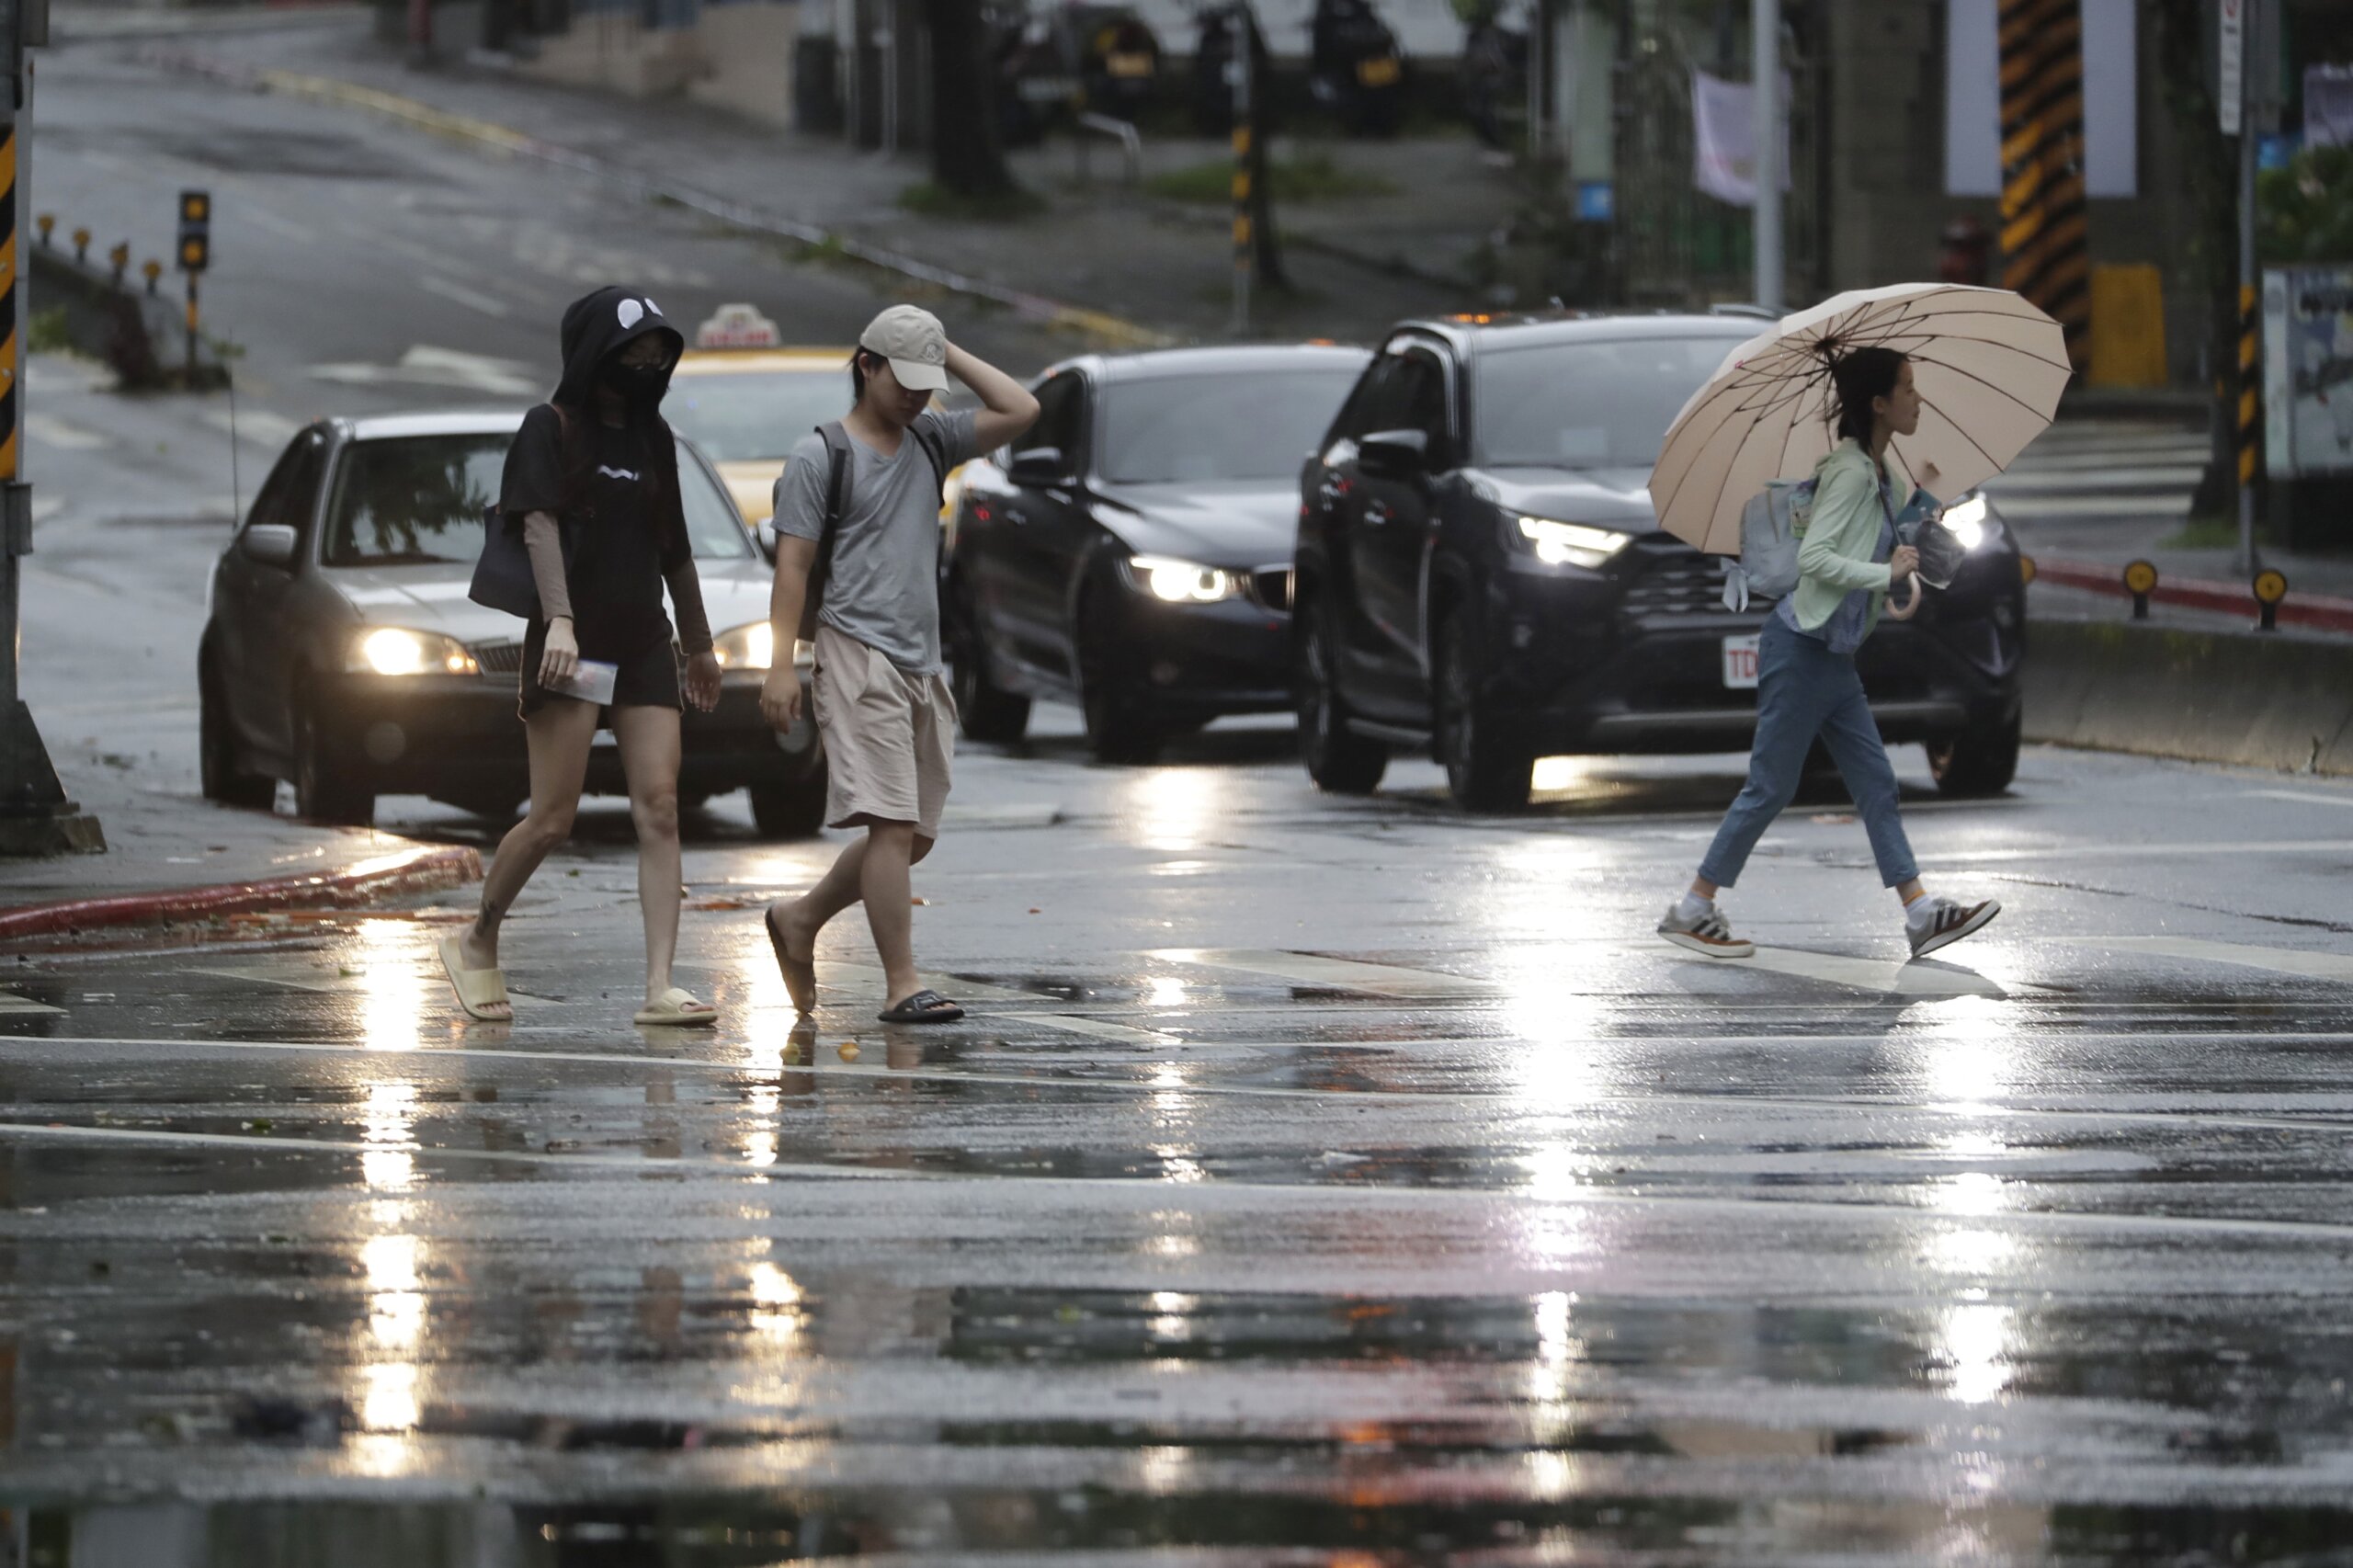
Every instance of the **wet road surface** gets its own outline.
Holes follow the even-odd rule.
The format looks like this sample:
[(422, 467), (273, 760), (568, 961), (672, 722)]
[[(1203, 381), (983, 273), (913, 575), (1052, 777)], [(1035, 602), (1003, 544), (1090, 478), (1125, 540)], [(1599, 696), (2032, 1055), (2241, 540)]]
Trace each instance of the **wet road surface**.
[[(1833, 803), (1792, 812), (1726, 906), (1766, 947), (1754, 964), (1703, 964), (1646, 935), (1737, 783), (1736, 761), (1549, 764), (1556, 790), (1525, 820), (1458, 817), (1418, 763), (1365, 803), (1314, 796), (1274, 730), (1211, 730), (1168, 767), (1093, 768), (1051, 732), (1020, 755), (970, 748), (941, 849), (917, 874), (920, 951), (972, 1019), (944, 1030), (884, 1029), (862, 926), (828, 931), (817, 1023), (796, 1029), (755, 911), (809, 881), (837, 843), (767, 846), (724, 817), (692, 830), (684, 972), (725, 1009), (716, 1034), (633, 1029), (638, 924), (625, 814), (592, 808), (508, 927), (514, 1026), (460, 1028), (429, 951), (460, 907), (279, 922), (210, 949), (30, 957), (8, 972), (0, 1030), (0, 1361), (12, 1383), (5, 1486), (64, 1563), (757, 1563), (853, 1552), (895, 1562), (2179, 1562), (2350, 1560), (2347, 1182), (2353, 1145), (2343, 871), (2353, 854), (2353, 790), (2272, 776), (2038, 751), (2008, 801), (1949, 805), (1899, 752), (1931, 885), (2001, 895), (2009, 911), (1981, 938), (1910, 966), (1859, 828)], [(393, 826), (483, 840), (493, 825), (396, 801)]]

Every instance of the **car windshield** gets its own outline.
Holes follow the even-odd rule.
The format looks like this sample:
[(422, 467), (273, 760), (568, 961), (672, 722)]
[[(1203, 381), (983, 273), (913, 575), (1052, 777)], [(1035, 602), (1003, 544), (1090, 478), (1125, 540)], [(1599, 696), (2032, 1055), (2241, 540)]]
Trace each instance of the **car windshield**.
[(1475, 461), (1486, 467), (1648, 468), (1655, 462), (1668, 428), (1692, 393), (1712, 374), (1741, 338), (1711, 335), (1555, 344), (1485, 353), (1474, 362)]
[(1127, 483), (1273, 480), (1295, 477), (1304, 455), (1313, 449), (1359, 373), (1357, 362), (1336, 360), (1329, 366), (1248, 374), (1176, 377), (1111, 384), (1103, 397), (1102, 474), (1108, 482)]
[[(331, 567), (438, 564), (472, 566), (482, 551), (483, 509), (496, 498), (511, 434), (492, 432), (362, 440), (347, 449), (340, 462), (324, 540), (324, 561)], [(699, 559), (742, 559), (751, 549), (733, 504), (683, 447), (679, 454), (682, 501), (695, 555)]]
[(698, 444), (714, 461), (726, 462), (781, 459), (800, 438), (823, 423), (841, 417), (849, 408), (850, 386), (846, 357), (842, 368), (676, 376), (661, 408), (674, 428)]

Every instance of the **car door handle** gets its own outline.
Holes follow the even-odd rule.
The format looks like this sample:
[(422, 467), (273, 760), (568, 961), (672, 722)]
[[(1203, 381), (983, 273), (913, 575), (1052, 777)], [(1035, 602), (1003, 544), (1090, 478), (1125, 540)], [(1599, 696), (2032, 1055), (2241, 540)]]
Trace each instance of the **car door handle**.
[(1392, 513), (1385, 504), (1378, 500), (1368, 501), (1363, 509), (1363, 516), (1367, 523), (1377, 526), (1383, 525), (1392, 520)]

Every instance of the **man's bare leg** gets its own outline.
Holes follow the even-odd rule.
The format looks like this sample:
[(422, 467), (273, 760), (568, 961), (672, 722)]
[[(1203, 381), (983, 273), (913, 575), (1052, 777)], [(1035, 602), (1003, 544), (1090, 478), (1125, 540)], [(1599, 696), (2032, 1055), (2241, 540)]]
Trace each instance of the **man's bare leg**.
[(886, 1011), (920, 990), (912, 947), (912, 898), (910, 869), (915, 858), (917, 840), (914, 823), (877, 823), (870, 826), (861, 869), (860, 886), (870, 927), (886, 976)]

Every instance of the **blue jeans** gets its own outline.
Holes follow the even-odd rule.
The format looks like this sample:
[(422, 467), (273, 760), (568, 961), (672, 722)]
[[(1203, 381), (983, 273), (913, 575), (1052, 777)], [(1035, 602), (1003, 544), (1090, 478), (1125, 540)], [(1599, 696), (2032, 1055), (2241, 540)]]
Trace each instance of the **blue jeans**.
[(1776, 616), (1768, 620), (1760, 645), (1758, 722), (1746, 784), (1729, 811), (1699, 869), (1700, 878), (1722, 887), (1733, 887), (1758, 839), (1795, 795), (1812, 744), (1823, 739), (1861, 814), (1884, 885), (1893, 889), (1915, 879), (1919, 873), (1900, 819), (1897, 784), (1852, 657), (1832, 653), (1823, 642), (1791, 629)]

